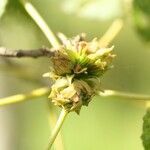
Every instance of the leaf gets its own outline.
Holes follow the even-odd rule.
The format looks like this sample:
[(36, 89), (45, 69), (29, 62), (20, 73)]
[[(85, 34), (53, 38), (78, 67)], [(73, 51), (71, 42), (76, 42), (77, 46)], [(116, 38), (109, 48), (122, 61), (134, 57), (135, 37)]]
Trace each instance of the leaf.
[(141, 137), (143, 142), (143, 147), (144, 145), (145, 150), (150, 150), (150, 109), (149, 107), (144, 117), (143, 118), (143, 132)]
[(7, 0), (0, 0), (0, 19), (2, 17), (5, 11), (6, 6), (7, 4)]
[(149, 0), (134, 0), (133, 3), (133, 16), (135, 27), (138, 33), (145, 41), (150, 42), (150, 4)]
[(150, 1), (148, 0), (134, 0), (133, 3), (134, 7), (138, 8), (145, 13), (150, 15)]

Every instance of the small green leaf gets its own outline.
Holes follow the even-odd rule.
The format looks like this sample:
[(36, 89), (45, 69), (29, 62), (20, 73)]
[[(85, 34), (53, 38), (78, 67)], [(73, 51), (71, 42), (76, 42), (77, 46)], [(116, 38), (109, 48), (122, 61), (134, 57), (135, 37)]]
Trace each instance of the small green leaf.
[(150, 150), (150, 108), (149, 108), (146, 113), (144, 117), (143, 118), (143, 132), (141, 137), (143, 142), (143, 147), (144, 145), (145, 150)]

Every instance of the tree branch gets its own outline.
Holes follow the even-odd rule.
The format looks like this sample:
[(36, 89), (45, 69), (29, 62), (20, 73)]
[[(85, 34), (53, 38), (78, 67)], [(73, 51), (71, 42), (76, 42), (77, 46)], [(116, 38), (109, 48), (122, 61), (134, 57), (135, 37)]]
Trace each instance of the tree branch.
[(14, 57), (18, 58), (25, 57), (30, 57), (34, 58), (41, 57), (50, 57), (54, 55), (54, 52), (47, 48), (42, 48), (30, 50), (24, 50), (20, 49), (16, 50), (10, 49), (4, 47), (0, 47), (0, 56), (5, 57)]

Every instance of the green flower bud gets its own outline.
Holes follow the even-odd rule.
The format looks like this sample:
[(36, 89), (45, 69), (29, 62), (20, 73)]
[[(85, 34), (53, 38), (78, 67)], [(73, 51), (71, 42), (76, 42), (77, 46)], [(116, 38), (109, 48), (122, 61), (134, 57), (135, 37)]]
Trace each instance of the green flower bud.
[(112, 53), (113, 47), (109, 48), (100, 48), (98, 41), (96, 38), (94, 39), (90, 42), (85, 41), (83, 38), (79, 38), (79, 36), (78, 36), (71, 40), (68, 40), (70, 39), (65, 40), (61, 48), (60, 49), (55, 51), (55, 55), (53, 56), (51, 60), (53, 64), (53, 68), (51, 69), (50, 76), (54, 81), (49, 98), (51, 98), (55, 105), (57, 105), (69, 111), (74, 111), (78, 113), (83, 105), (88, 105), (92, 98), (95, 94), (97, 90), (100, 90), (100, 78), (104, 73), (106, 71), (110, 68), (110, 65), (115, 55), (113, 54)]

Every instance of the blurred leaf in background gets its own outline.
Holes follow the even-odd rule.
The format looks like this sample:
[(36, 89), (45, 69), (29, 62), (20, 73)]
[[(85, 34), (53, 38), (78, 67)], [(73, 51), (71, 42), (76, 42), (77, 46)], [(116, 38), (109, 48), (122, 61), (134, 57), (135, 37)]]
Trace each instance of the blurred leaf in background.
[(148, 0), (134, 0), (133, 3), (133, 14), (135, 26), (136, 29), (139, 34), (143, 39), (144, 40), (148, 42), (150, 42), (150, 1)]
[(121, 4), (120, 0), (70, 0), (64, 0), (64, 3), (62, 3), (62, 8), (64, 11), (65, 12), (71, 14), (76, 14), (78, 17), (97, 20), (106, 20), (104, 21), (111, 19), (115, 19), (113, 18), (122, 16), (122, 13)]
[(150, 150), (150, 109), (149, 107), (143, 119), (143, 132), (142, 137), (143, 143), (145, 150)]

